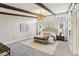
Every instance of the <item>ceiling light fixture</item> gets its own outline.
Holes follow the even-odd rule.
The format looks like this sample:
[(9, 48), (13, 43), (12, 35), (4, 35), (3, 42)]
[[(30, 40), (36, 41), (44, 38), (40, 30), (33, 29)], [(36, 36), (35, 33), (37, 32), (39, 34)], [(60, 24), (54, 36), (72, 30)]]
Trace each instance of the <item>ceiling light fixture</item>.
[(37, 16), (37, 20), (39, 21), (43, 21), (45, 17), (42, 15), (42, 10), (40, 8), (39, 12), (40, 14), (41, 15)]

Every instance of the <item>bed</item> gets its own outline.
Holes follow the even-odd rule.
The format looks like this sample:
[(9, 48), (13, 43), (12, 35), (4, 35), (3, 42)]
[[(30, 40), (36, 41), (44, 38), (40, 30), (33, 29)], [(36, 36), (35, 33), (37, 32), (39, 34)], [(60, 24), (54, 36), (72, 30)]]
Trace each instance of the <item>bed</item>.
[[(41, 39), (39, 38), (48, 37), (46, 41), (49, 43), (52, 43), (53, 44), (56, 39), (56, 33), (49, 31), (44, 31), (39, 35), (37, 35), (33, 38), (39, 41)], [(38, 38), (40, 39), (37, 39)], [(46, 42), (46, 44), (47, 44), (47, 43)]]

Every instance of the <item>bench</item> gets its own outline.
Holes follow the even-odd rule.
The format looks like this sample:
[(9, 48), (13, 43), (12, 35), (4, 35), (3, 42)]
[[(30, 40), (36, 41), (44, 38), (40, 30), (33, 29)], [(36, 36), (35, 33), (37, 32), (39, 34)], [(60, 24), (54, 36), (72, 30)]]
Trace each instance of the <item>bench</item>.
[(46, 36), (42, 37), (34, 37), (34, 42), (45, 43), (45, 45), (48, 44), (48, 40), (49, 36)]

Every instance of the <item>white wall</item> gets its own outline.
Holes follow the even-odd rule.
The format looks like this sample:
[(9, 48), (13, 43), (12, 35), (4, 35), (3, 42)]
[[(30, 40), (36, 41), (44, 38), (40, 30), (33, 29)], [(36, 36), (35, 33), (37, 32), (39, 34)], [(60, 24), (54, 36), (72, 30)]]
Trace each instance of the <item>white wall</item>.
[[(67, 28), (67, 13), (63, 13), (65, 14), (56, 15), (55, 18), (55, 26), (56, 24), (58, 29), (61, 29), (59, 28), (61, 23), (63, 23), (63, 27), (64, 33), (62, 34), (66, 37), (66, 34), (67, 30), (66, 32)], [(66, 40), (67, 40), (68, 39), (66, 39)]]
[[(33, 37), (36, 33), (36, 20), (34, 18), (22, 17), (15, 16), (3, 15), (0, 14), (0, 41), (4, 43), (7, 43), (15, 40), (18, 41), (16, 40), (20, 40), (23, 39), (21, 40), (26, 39)], [(25, 32), (20, 32), (19, 29), (19, 24), (22, 23), (29, 24), (29, 31)]]
[(50, 16), (47, 16), (45, 19), (46, 22), (53, 23), (53, 27), (58, 29), (59, 31), (60, 23), (63, 23), (64, 25), (64, 35), (68, 34), (66, 33), (67, 31), (67, 13), (63, 13), (65, 14), (61, 14), (53, 16), (54, 15)]

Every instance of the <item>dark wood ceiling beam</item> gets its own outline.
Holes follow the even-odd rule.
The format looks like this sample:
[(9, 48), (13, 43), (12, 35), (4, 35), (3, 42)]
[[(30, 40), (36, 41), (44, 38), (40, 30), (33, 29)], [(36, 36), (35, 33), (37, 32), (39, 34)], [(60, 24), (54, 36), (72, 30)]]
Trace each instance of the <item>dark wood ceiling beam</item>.
[(8, 15), (15, 16), (26, 17), (32, 18), (36, 18), (36, 17), (24, 15), (22, 15), (11, 13), (4, 12), (0, 12), (0, 14)]
[(0, 2), (0, 7), (12, 10), (18, 11), (31, 14), (34, 15), (35, 15), (39, 16), (40, 14), (35, 13), (25, 10), (18, 8), (11, 6), (1, 3)]
[(41, 3), (34, 3), (37, 5), (48, 11), (54, 15), (56, 14), (54, 13)]

